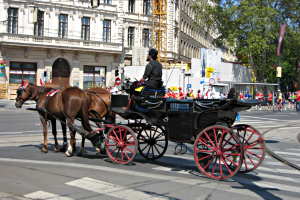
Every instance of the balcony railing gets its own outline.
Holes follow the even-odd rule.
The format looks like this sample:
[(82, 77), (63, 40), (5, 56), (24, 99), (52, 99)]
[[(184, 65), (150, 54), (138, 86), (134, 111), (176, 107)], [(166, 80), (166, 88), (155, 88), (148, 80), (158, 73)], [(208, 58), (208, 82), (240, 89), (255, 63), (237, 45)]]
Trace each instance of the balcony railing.
[[(70, 32), (66, 37), (62, 38), (58, 37), (58, 32), (54, 30), (44, 30), (44, 36), (36, 36), (29, 34), (24, 34), (25, 32), (29, 33), (34, 31), (25, 31), (25, 29), (19, 28), (18, 34), (13, 34), (2, 31), (0, 31), (0, 42), (4, 42), (13, 44), (17, 45), (19, 44), (23, 46), (34, 46), (36, 45), (41, 46), (56, 47), (68, 49), (82, 49), (100, 51), (117, 51), (122, 52), (122, 45), (121, 40), (111, 40), (111, 42), (104, 42), (99, 35), (91, 35), (90, 40), (82, 40), (80, 32)], [(6, 30), (3, 27), (2, 30)]]

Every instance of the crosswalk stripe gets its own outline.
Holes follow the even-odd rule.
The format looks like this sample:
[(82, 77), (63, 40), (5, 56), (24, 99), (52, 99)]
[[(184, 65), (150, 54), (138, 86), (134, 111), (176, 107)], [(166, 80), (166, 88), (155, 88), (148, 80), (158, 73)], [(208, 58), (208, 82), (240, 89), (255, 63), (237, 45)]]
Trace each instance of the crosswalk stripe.
[(34, 192), (24, 195), (24, 197), (32, 199), (41, 200), (73, 200), (73, 198), (61, 196), (56, 194), (51, 193), (43, 191), (38, 191)]
[[(249, 181), (249, 179), (238, 177), (237, 176), (236, 180), (241, 183), (243, 184), (250, 185), (258, 186), (264, 188), (275, 189), (279, 191), (287, 191), (289, 192), (298, 193), (299, 189), (299, 187), (283, 184), (276, 183), (267, 181)], [(300, 193), (299, 194), (300, 196)]]
[(300, 151), (299, 153), (297, 152), (298, 153), (291, 152), (277, 151), (274, 152), (276, 153), (286, 155), (299, 156), (300, 158)]
[(259, 177), (268, 178), (277, 180), (290, 182), (299, 183), (300, 180), (296, 180), (292, 178), (283, 176), (275, 175), (268, 174), (259, 172), (259, 173), (254, 174)]
[(139, 200), (143, 200), (150, 199), (157, 200), (170, 199), (168, 198), (162, 197), (155, 195), (150, 195), (144, 192), (135, 190), (121, 186), (102, 181), (86, 177), (79, 179), (69, 182), (66, 183), (66, 185), (73, 186), (100, 194), (101, 194), (121, 199), (126, 200), (130, 200), (134, 199)]
[(257, 168), (257, 171), (261, 171), (259, 170), (266, 171), (276, 173), (285, 173), (295, 175), (300, 175), (300, 171), (294, 170), (285, 169), (273, 168), (268, 168), (260, 166)]
[(287, 150), (300, 152), (300, 148), (298, 149), (294, 148), (290, 148)]
[(162, 171), (169, 172), (173, 172), (183, 174), (190, 174), (190, 172), (186, 170), (175, 170), (171, 168), (165, 167), (155, 167), (157, 168), (153, 168), (151, 169)]

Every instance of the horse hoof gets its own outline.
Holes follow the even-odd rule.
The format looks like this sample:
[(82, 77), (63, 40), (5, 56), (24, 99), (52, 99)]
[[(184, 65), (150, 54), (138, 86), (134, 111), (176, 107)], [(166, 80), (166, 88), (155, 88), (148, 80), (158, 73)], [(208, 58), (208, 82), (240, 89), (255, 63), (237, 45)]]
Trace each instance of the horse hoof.
[(41, 150), (41, 152), (46, 153), (48, 153), (48, 149), (46, 147), (42, 147)]
[(54, 148), (54, 152), (60, 152), (60, 151), (59, 147), (55, 146)]
[(73, 155), (73, 153), (71, 153), (68, 151), (66, 151), (65, 154), (67, 157), (72, 157)]

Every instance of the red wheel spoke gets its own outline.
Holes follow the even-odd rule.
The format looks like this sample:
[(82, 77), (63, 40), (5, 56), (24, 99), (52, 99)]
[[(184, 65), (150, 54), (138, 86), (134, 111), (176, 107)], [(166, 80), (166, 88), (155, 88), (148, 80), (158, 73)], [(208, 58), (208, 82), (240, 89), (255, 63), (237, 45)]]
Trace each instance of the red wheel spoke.
[(254, 134), (253, 132), (248, 138), (245, 143), (248, 143)]
[(198, 138), (198, 142), (199, 141), (204, 145), (210, 149), (211, 149), (215, 148), (213, 146), (209, 146), (206, 141), (205, 143), (201, 138)]
[(244, 160), (246, 171), (248, 171), (248, 166), (246, 158), (244, 158)]
[(126, 147), (123, 149), (126, 150), (132, 153), (133, 154), (135, 154), (135, 151)]
[(218, 159), (218, 157), (215, 157), (215, 161), (213, 165), (212, 172), (212, 174), (214, 174), (217, 163)]
[(136, 145), (135, 141), (131, 141), (133, 142), (128, 142), (127, 141), (126, 146), (136, 146)]
[(235, 174), (231, 171), (230, 167), (229, 167), (224, 159), (223, 155), (221, 158), (226, 168), (230, 174), (231, 175)]
[(225, 138), (223, 138), (223, 141), (227, 142), (224, 144), (222, 144), (222, 146), (226, 146), (226, 145), (230, 140), (233, 136), (231, 133), (230, 136), (228, 140), (225, 140)]
[(106, 144), (106, 146), (111, 147), (112, 146), (116, 146), (116, 144)]
[(220, 176), (223, 177), (223, 168), (222, 170), (223, 166), (221, 164), (221, 157), (219, 157), (219, 164)]
[(124, 158), (124, 154), (122, 150), (121, 152), (121, 159), (123, 162)]
[(120, 142), (120, 141), (115, 131), (114, 132), (114, 128), (112, 131), (117, 141)]
[(240, 156), (242, 154), (238, 153), (223, 153), (224, 155), (235, 156)]
[(128, 141), (132, 138), (134, 138), (133, 134), (132, 136), (131, 134), (130, 137), (126, 140)]
[(208, 161), (206, 165), (206, 166), (203, 167), (204, 171), (208, 166), (209, 168), (210, 163), (215, 159), (213, 158), (209, 160)]
[(214, 135), (215, 143), (218, 148), (219, 145), (218, 144), (216, 132), (216, 129), (213, 129)]
[(198, 150), (197, 148), (196, 152), (198, 153), (199, 152), (206, 153), (210, 153), (214, 151), (212, 150), (206, 150), (202, 149)]
[(210, 137), (205, 130), (204, 133), (207, 138), (213, 147), (217, 147), (216, 146), (213, 142)]
[(234, 161), (229, 159), (228, 157), (224, 157), (225, 159), (226, 160), (233, 164), (237, 167), (240, 166), (234, 162)]
[(255, 166), (256, 165), (249, 155), (247, 153), (246, 157), (249, 159), (253, 166)]
[(124, 151), (125, 155), (127, 158), (127, 160), (130, 160), (130, 158), (127, 153), (127, 152)]
[(249, 153), (254, 156), (260, 159), (263, 158), (261, 157), (255, 153), (251, 152), (248, 150), (247, 149), (246, 153)]
[(209, 157), (212, 157), (212, 155), (206, 155), (208, 156), (204, 156), (197, 160), (200, 161), (201, 161)]

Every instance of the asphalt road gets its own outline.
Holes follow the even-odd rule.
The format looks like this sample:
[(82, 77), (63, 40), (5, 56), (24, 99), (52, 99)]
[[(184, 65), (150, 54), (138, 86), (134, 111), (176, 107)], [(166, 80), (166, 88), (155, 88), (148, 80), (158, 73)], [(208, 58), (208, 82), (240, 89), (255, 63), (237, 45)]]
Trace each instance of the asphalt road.
[[(264, 199), (300, 199), (300, 172), (282, 164), (267, 156), (262, 165), (254, 171), (247, 174), (239, 173), (231, 179), (224, 181), (215, 181), (207, 178), (199, 173), (194, 163), (193, 158), (192, 146), (188, 145), (188, 152), (183, 155), (174, 155), (174, 143), (169, 144), (168, 150), (162, 158), (153, 162), (147, 161), (138, 155), (131, 165), (120, 165), (112, 163), (108, 158), (96, 155), (94, 149), (88, 144), (88, 155), (82, 157), (76, 156), (68, 158), (62, 153), (56, 153), (52, 151), (53, 137), (49, 133), (50, 143), (50, 151), (46, 154), (39, 151), (42, 138), (38, 115), (34, 112), (21, 110), (8, 110), (2, 109), (0, 113), (0, 199), (62, 199), (66, 200), (79, 199), (97, 200), (102, 199), (116, 200), (121, 199), (184, 199), (191, 200), (202, 199), (208, 200), (231, 199), (243, 200)], [(269, 112), (242, 112), (240, 123), (246, 123), (252, 125), (265, 135), (268, 147), (291, 162), (300, 165), (300, 149), (295, 137), (300, 131), (300, 114), (292, 112), (275, 113)], [(77, 145), (79, 147), (80, 138), (78, 136)], [(58, 136), (61, 140), (61, 132)]]

